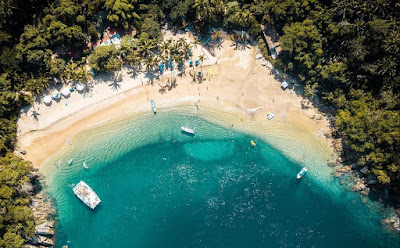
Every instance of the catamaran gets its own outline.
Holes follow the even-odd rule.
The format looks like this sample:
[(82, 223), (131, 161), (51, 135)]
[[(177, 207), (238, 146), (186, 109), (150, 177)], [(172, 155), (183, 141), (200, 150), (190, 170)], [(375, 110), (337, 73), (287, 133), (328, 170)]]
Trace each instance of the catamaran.
[(297, 179), (299, 179), (303, 177), (305, 177), (303, 176), (307, 173), (308, 169), (305, 167), (303, 167), (297, 175)]
[(73, 188), (73, 190), (74, 194), (84, 203), (89, 207), (93, 209), (101, 202), (100, 198), (97, 195), (85, 182), (81, 181)]
[(156, 114), (157, 108), (154, 100), (151, 100), (151, 104), (152, 110), (154, 113), (155, 114)]
[(195, 131), (193, 129), (183, 126), (181, 127), (182, 131), (186, 132), (186, 133), (194, 135), (195, 133)]

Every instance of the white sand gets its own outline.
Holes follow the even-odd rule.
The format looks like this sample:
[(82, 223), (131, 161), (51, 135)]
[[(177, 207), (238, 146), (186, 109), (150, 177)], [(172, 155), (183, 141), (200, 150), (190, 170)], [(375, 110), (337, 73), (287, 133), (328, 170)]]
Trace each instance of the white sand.
[[(211, 112), (231, 113), (229, 123), (225, 120), (215, 121), (227, 126), (234, 124), (235, 128), (255, 133), (254, 128), (267, 135), (277, 138), (285, 138), (303, 140), (310, 136), (317, 137), (329, 130), (328, 122), (325, 118), (320, 121), (310, 119), (311, 115), (318, 114), (315, 109), (302, 110), (300, 102), (302, 98), (289, 89), (285, 91), (280, 88), (280, 82), (274, 79), (271, 70), (261, 65), (260, 61), (255, 59), (257, 48), (250, 45), (244, 50), (234, 50), (231, 40), (225, 39), (221, 49), (217, 49), (214, 57), (199, 45), (194, 51), (194, 61), (201, 54), (205, 54), (206, 59), (203, 64), (202, 70), (206, 80), (201, 84), (193, 83), (190, 75), (191, 68), (186, 68), (186, 76), (178, 77), (176, 71), (177, 87), (162, 93), (159, 85), (165, 85), (170, 75), (167, 71), (162, 78), (151, 85), (144, 73), (140, 73), (137, 77), (133, 78), (129, 68), (124, 68), (122, 72), (122, 81), (118, 83), (118, 87), (109, 86), (113, 83), (112, 75), (102, 75), (95, 78), (95, 82), (92, 92), (85, 96), (74, 91), (68, 99), (63, 99), (59, 102), (53, 101), (51, 106), (47, 106), (42, 103), (36, 103), (22, 110), (18, 122), (18, 150), (26, 150), (27, 154), (23, 157), (33, 162), (34, 166), (39, 167), (50, 157), (62, 149), (68, 138), (73, 141), (73, 137), (83, 130), (102, 123), (134, 113), (150, 111), (150, 99), (155, 99), (159, 111), (178, 105), (193, 105), (199, 101), (200, 109)], [(267, 120), (266, 115), (271, 112), (276, 113), (276, 117), (271, 121)], [(173, 38), (178, 39), (183, 33), (173, 36), (167, 31), (165, 38)], [(188, 40), (194, 40), (192, 33), (184, 33)], [(218, 75), (207, 75), (209, 69)], [(201, 70), (200, 66), (195, 68), (194, 74)], [(33, 118), (35, 110), (37, 119)], [(274, 99), (271, 103), (270, 97)]]

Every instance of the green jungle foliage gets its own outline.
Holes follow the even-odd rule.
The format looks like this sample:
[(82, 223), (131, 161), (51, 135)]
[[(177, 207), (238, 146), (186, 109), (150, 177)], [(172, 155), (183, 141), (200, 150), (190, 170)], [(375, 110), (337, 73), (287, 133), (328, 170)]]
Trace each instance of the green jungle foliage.
[(32, 215), (32, 211), (29, 207), (29, 192), (30, 182), (28, 176), (32, 169), (28, 161), (24, 161), (10, 153), (5, 156), (0, 158), (0, 241), (0, 247), (12, 248), (19, 247), (24, 243), (26, 237), (33, 237), (35, 227)]
[[(376, 177), (381, 188), (387, 188), (392, 195), (400, 196), (400, 91), (400, 77), (399, 73), (400, 57), (400, 3), (395, 0), (217, 0), (59, 0), (52, 1), (35, 0), (2, 0), (0, 4), (0, 156), (1, 192), (0, 247), (20, 247), (22, 238), (32, 235), (31, 219), (24, 196), (19, 189), (29, 168), (25, 163), (10, 155), (15, 145), (17, 115), (22, 107), (28, 105), (45, 89), (54, 83), (52, 78), (58, 78), (65, 82), (81, 81), (87, 84), (93, 76), (84, 68), (87, 62), (96, 73), (116, 71), (121, 68), (121, 59), (135, 70), (143, 66), (149, 70), (172, 55), (177, 62), (182, 61), (181, 56), (191, 49), (184, 44), (161, 43), (162, 37), (161, 28), (168, 23), (174, 30), (189, 26), (206, 37), (211, 27), (222, 27), (227, 30), (235, 29), (247, 31), (255, 37), (264, 56), (269, 57), (268, 48), (261, 34), (261, 25), (273, 24), (280, 35), (280, 41), (283, 52), (274, 62), (275, 66), (294, 76), (303, 83), (306, 97), (322, 99), (326, 106), (331, 107), (336, 127), (343, 136), (347, 160), (368, 166), (370, 175)], [(135, 37), (127, 36), (119, 49), (109, 46), (90, 51), (86, 45), (103, 37), (106, 26), (115, 26), (129, 33), (135, 29), (138, 33)], [(164, 47), (176, 46), (176, 51), (168, 54)], [(155, 57), (154, 50), (161, 51), (161, 56)], [(25, 216), (15, 214), (17, 209)], [(22, 200), (9, 201), (9, 197)], [(15, 179), (6, 178), (8, 173)]]

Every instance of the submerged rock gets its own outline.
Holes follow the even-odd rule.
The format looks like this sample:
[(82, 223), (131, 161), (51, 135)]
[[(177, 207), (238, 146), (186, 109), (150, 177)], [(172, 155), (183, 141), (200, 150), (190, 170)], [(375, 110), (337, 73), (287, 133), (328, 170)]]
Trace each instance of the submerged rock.
[(393, 217), (390, 218), (386, 219), (385, 219), (381, 221), (383, 225), (384, 225), (389, 228), (389, 229), (400, 233), (400, 218), (397, 216)]
[(345, 166), (337, 168), (334, 174), (335, 177), (340, 177), (347, 173), (351, 171), (351, 170), (350, 166)]
[(370, 190), (367, 186), (366, 188), (365, 188), (359, 192), (363, 195), (366, 196), (369, 194)]
[(358, 181), (353, 187), (353, 190), (356, 191), (361, 191), (365, 189), (366, 187), (365, 182), (362, 180)]

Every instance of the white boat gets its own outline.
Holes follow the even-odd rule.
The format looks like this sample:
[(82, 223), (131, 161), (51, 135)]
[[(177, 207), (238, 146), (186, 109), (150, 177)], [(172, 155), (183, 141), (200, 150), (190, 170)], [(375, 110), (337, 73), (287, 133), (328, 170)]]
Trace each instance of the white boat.
[(194, 135), (195, 133), (196, 132), (192, 129), (184, 126), (181, 127), (182, 131), (184, 131), (186, 133)]
[(303, 167), (297, 175), (297, 179), (299, 179), (303, 177), (305, 177), (303, 176), (307, 173), (308, 169), (305, 167)]
[(84, 161), (83, 166), (84, 168), (88, 169), (88, 167)]
[(67, 139), (67, 143), (71, 145), (72, 145), (72, 141), (69, 139)]
[(275, 117), (275, 113), (269, 113), (267, 116), (268, 120), (270, 120)]
[(73, 162), (73, 158), (71, 158), (68, 163), (68, 165), (71, 165)]
[(151, 100), (151, 104), (152, 110), (155, 114), (157, 110), (157, 108), (154, 100)]
[(89, 207), (93, 209), (101, 202), (100, 198), (97, 195), (85, 182), (81, 181), (73, 188), (73, 191), (77, 197)]

